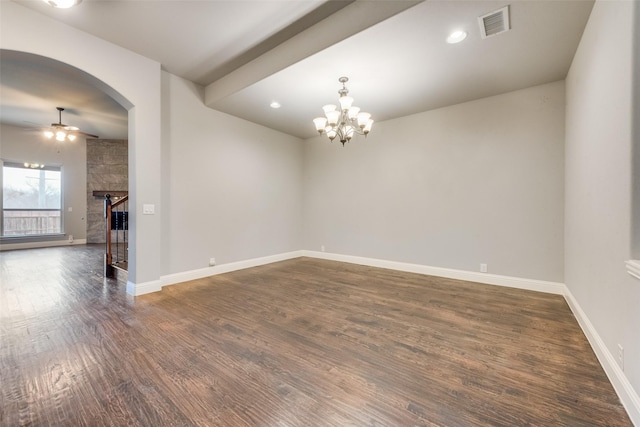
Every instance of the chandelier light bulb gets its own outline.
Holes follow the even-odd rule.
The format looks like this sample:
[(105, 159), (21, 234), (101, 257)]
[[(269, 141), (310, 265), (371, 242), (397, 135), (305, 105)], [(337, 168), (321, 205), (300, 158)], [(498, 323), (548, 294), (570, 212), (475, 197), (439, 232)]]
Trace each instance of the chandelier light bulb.
[(347, 96), (341, 96), (339, 99), (340, 105), (342, 110), (348, 110), (352, 105), (354, 101), (355, 100), (351, 97)]
[(323, 117), (318, 117), (313, 120), (316, 127), (316, 130), (321, 134), (323, 133), (327, 124), (327, 118)]
[(323, 110), (325, 114), (336, 110), (336, 105), (331, 104), (323, 106)]
[(57, 131), (56, 134), (56, 140), (59, 141), (64, 141), (66, 137), (66, 133), (62, 131)]
[(360, 112), (357, 117), (357, 118), (358, 125), (362, 130), (366, 125), (371, 116), (371, 114), (366, 112)]
[(337, 124), (340, 117), (340, 111), (336, 110), (325, 113), (327, 116), (328, 123), (333, 126)]
[(349, 110), (348, 115), (349, 119), (353, 120), (357, 118), (358, 113), (360, 112), (360, 108), (356, 106), (352, 106)]
[(349, 125), (345, 127), (345, 137), (347, 141), (351, 139), (352, 138), (355, 131), (355, 129), (353, 126)]
[(371, 130), (372, 126), (374, 122), (374, 120), (373, 119), (369, 119), (367, 122), (367, 123), (363, 129), (364, 134), (367, 135)]
[(45, 137), (49, 139), (51, 139), (54, 135), (54, 133), (50, 130), (48, 130), (44, 132)]

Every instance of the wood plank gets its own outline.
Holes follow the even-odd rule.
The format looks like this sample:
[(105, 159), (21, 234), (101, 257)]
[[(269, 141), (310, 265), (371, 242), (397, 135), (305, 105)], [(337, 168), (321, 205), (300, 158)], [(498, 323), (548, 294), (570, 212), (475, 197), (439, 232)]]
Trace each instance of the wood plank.
[(560, 296), (307, 258), (295, 259), (166, 287), (162, 292), (134, 298), (125, 295), (123, 283), (101, 277), (102, 245), (92, 245), (3, 252), (0, 256), (0, 426), (33, 425), (89, 425), (316, 426), (628, 426), (632, 425), (565, 301)]

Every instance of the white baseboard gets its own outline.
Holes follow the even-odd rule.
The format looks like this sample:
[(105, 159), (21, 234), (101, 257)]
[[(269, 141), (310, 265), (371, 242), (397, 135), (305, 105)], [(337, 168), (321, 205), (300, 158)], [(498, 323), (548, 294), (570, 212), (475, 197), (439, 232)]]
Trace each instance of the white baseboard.
[(294, 251), (285, 253), (224, 264), (214, 266), (195, 270), (161, 276), (161, 280), (162, 286), (166, 286), (229, 272), (258, 266), (286, 260), (296, 258), (303, 256), (301, 251)]
[(566, 288), (563, 283), (553, 282), (492, 274), (452, 269), (378, 259), (346, 255), (322, 252), (303, 250), (303, 256), (357, 264), (435, 276), (468, 281), (542, 292), (563, 295)]
[(81, 245), (86, 244), (86, 239), (76, 239), (72, 241), (64, 240), (45, 241), (35, 242), (11, 243), (6, 243), (0, 244), (0, 251), (14, 250), (19, 249), (30, 249), (62, 246)]
[(149, 293), (161, 291), (162, 288), (160, 280), (155, 280), (147, 282), (139, 283), (134, 283), (127, 280), (126, 288), (126, 292), (130, 295), (137, 296)]
[(613, 386), (634, 425), (640, 426), (640, 397), (629, 382), (626, 376), (616, 361), (616, 359), (610, 352), (594, 327), (568, 288), (565, 290), (565, 298), (567, 302), (588, 340), (605, 372)]

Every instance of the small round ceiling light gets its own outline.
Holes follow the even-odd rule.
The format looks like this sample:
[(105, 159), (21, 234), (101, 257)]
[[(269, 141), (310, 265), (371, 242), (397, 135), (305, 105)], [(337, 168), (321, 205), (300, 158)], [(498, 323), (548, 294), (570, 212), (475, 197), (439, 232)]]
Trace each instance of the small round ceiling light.
[(80, 3), (83, 0), (42, 0), (46, 3), (53, 7), (58, 8), (70, 8)]
[(277, 109), (281, 107), (281, 104), (279, 102), (275, 101), (273, 101), (272, 103), (271, 101), (270, 107), (274, 109)]
[(459, 30), (450, 34), (447, 38), (447, 43), (451, 44), (455, 44), (460, 42), (464, 40), (467, 36), (467, 32), (460, 30)]

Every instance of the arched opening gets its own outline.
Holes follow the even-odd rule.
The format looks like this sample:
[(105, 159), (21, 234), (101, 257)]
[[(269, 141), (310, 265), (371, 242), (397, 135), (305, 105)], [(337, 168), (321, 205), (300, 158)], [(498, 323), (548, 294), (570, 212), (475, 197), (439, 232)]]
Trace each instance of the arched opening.
[[(129, 188), (130, 208), (129, 213), (129, 258), (127, 292), (133, 295), (160, 289), (161, 255), (162, 251), (161, 212), (161, 108), (162, 98), (161, 67), (159, 63), (107, 42), (30, 10), (14, 2), (1, 2), (0, 26), (2, 33), (0, 40), (0, 49), (34, 54), (57, 61), (82, 71), (93, 78), (94, 83), (126, 109), (128, 118)], [(153, 215), (142, 215), (143, 204), (158, 206)]]
[[(105, 221), (103, 209), (104, 193), (128, 193), (128, 110), (131, 104), (115, 90), (90, 74), (60, 61), (34, 54), (9, 50), (0, 50), (0, 78), (3, 142), (2, 159), (4, 172), (14, 174), (42, 175), (40, 182), (45, 183), (44, 175), (56, 175), (57, 188), (48, 187), (46, 196), (36, 197), (39, 189), (25, 184), (22, 192), (15, 186), (33, 181), (15, 182), (4, 179), (3, 191), (7, 204), (2, 206), (2, 236), (4, 249), (63, 245), (79, 243), (105, 244)], [(44, 130), (48, 130), (53, 123), (65, 123), (78, 129), (71, 140), (58, 141), (44, 136)], [(11, 209), (10, 205), (22, 202), (35, 202), (45, 198), (55, 205), (54, 211), (39, 210)], [(46, 168), (39, 171), (30, 171), (22, 164), (39, 165)]]

